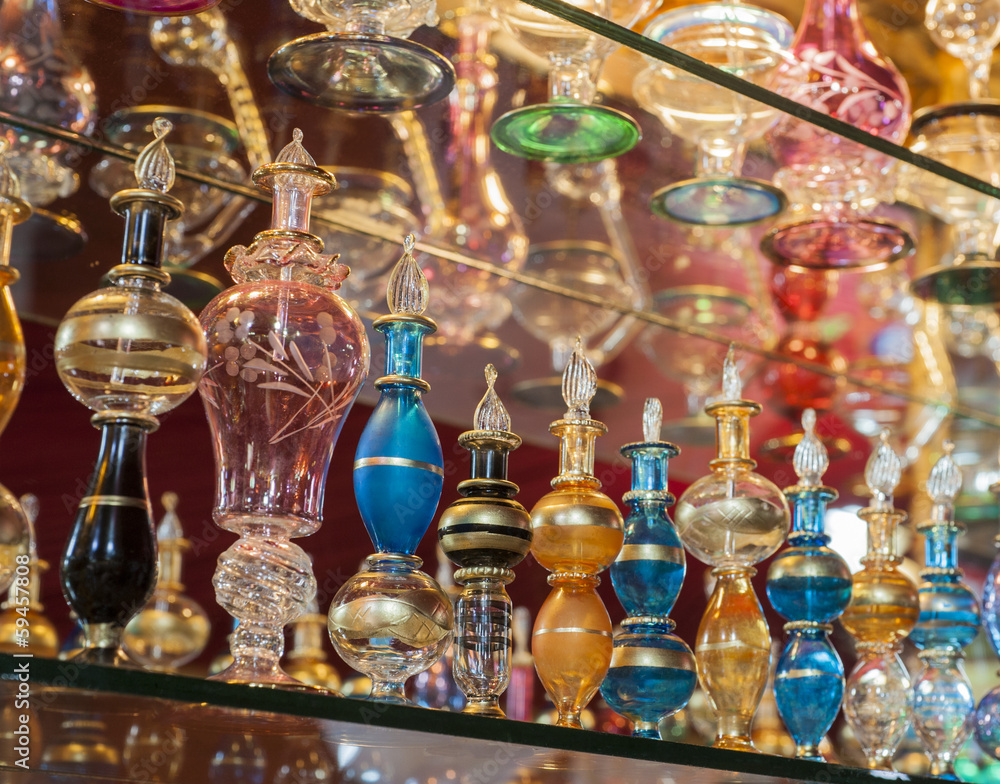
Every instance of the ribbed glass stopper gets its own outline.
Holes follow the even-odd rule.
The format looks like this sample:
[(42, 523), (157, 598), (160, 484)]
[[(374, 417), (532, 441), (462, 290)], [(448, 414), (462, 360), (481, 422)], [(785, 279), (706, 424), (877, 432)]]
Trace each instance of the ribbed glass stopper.
[(510, 432), (511, 428), (511, 419), (509, 414), (495, 390), (494, 385), (498, 375), (496, 369), (492, 364), (488, 364), (485, 369), (485, 375), (487, 383), (487, 391), (475, 410), (474, 421), (475, 430), (496, 431)]
[(722, 387), (722, 399), (725, 401), (737, 401), (742, 399), (742, 384), (735, 358), (735, 346), (731, 344), (724, 361)]
[(292, 141), (285, 146), (275, 158), (275, 162), (280, 163), (289, 163), (307, 166), (316, 166), (315, 160), (302, 144), (303, 136), (303, 132), (298, 128), (294, 128), (292, 135)]
[(562, 382), (562, 396), (568, 408), (563, 418), (570, 419), (590, 419), (589, 407), (597, 389), (597, 377), (595, 369), (585, 354), (582, 341), (578, 336), (573, 353), (563, 373)]
[(415, 238), (413, 234), (408, 234), (404, 239), (404, 253), (392, 272), (387, 288), (387, 302), (392, 315), (422, 315), (426, 309), (429, 297), (429, 286), (425, 276), (413, 256)]
[(945, 453), (935, 464), (928, 479), (926, 489), (934, 504), (952, 507), (961, 489), (962, 483), (962, 475), (952, 456), (954, 445), (952, 441), (945, 441), (943, 445)]
[(175, 180), (175, 167), (174, 160), (165, 142), (166, 135), (172, 130), (173, 126), (170, 121), (159, 116), (153, 123), (154, 140), (147, 144), (137, 157), (134, 171), (136, 180), (140, 188), (166, 193), (172, 188)]
[(893, 501), (893, 492), (900, 481), (902, 470), (902, 460), (895, 452), (889, 444), (889, 432), (887, 428), (880, 433), (880, 443), (867, 462), (865, 470), (865, 479), (871, 495), (873, 508), (882, 511), (890, 511), (894, 510)]
[(663, 414), (662, 409), (662, 405), (659, 399), (650, 397), (646, 399), (643, 411), (643, 435), (644, 441), (648, 443), (660, 440)]
[(829, 465), (829, 459), (827, 451), (820, 439), (815, 435), (816, 415), (814, 409), (810, 408), (804, 411), (802, 417), (802, 425), (804, 429), (804, 434), (793, 455), (793, 467), (798, 477), (800, 486), (810, 488), (822, 486), (822, 477)]

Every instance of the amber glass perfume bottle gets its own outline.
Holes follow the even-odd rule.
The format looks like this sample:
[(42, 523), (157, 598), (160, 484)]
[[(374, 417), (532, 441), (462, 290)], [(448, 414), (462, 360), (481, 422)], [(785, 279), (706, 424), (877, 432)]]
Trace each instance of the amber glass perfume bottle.
[(530, 549), (532, 538), (530, 517), (523, 506), (514, 499), (519, 487), (507, 479), (508, 454), (520, 445), (521, 439), (511, 431), (511, 418), (494, 389), (497, 373), (492, 364), (486, 367), (487, 392), (475, 411), (475, 429), (459, 435), (459, 444), (471, 452), (472, 476), (457, 486), (463, 498), (450, 505), (442, 514), (438, 530), (439, 541), (447, 557), (459, 566), (454, 579), (463, 588), (455, 604), (455, 632), (453, 669), (456, 681), (468, 699), (464, 712), (504, 717), (498, 700), (509, 684), (511, 675), (512, 605), (505, 588), (514, 578), (513, 567), (522, 561)]
[(763, 612), (750, 581), (756, 570), (752, 566), (771, 555), (781, 546), (790, 526), (790, 513), (785, 497), (773, 483), (753, 471), (757, 464), (749, 456), (749, 418), (762, 412), (759, 404), (742, 399), (742, 387), (732, 347), (724, 362), (722, 399), (706, 407), (706, 412), (716, 419), (717, 457), (710, 462), (711, 473), (692, 484), (681, 496), (675, 512), (676, 528), (687, 551), (714, 568), (715, 587), (699, 628), (695, 648), (699, 679), (708, 697), (717, 721), (716, 747), (756, 752), (750, 737), (750, 726), (768, 680), (772, 641)]
[(532, 651), (538, 676), (557, 709), (559, 726), (581, 727), (580, 713), (598, 689), (610, 666), (613, 647), (611, 620), (596, 590), (600, 573), (613, 563), (624, 541), (623, 518), (615, 503), (600, 491), (601, 483), (594, 475), (594, 439), (608, 431), (603, 423), (590, 418), (589, 406), (597, 388), (597, 376), (579, 340), (564, 372), (562, 390), (567, 409), (563, 418), (550, 424), (550, 431), (561, 439), (559, 475), (551, 482), (553, 490), (541, 498), (530, 513), (533, 532), (532, 552), (540, 565), (552, 572), (547, 581), (553, 588), (537, 615), (532, 637)]
[(845, 716), (866, 756), (869, 769), (890, 770), (892, 757), (911, 720), (912, 696), (910, 679), (900, 656), (902, 642), (918, 621), (919, 605), (917, 586), (898, 568), (901, 560), (896, 551), (897, 528), (908, 516), (893, 507), (893, 492), (901, 479), (902, 461), (889, 444), (889, 431), (883, 430), (879, 444), (866, 465), (865, 478), (871, 493), (871, 503), (858, 514), (868, 524), (868, 544), (862, 570), (854, 575), (851, 600), (842, 616), (843, 627), (854, 637), (860, 658), (848, 678), (844, 703)]

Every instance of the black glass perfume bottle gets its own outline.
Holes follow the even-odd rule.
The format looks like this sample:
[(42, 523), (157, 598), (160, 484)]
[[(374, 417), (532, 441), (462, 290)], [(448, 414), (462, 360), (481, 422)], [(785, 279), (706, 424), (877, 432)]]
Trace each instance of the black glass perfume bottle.
[(72, 396), (95, 412), (91, 421), (101, 432), (100, 453), (85, 496), (81, 500), (61, 563), (61, 583), (65, 597), (83, 626), (87, 643), (77, 657), (89, 663), (120, 665), (129, 663), (120, 645), (125, 624), (144, 607), (154, 588), (157, 574), (156, 539), (145, 475), (145, 437), (159, 426), (156, 417), (180, 404), (195, 391), (205, 366), (206, 340), (197, 318), (182, 303), (160, 290), (170, 279), (160, 268), (166, 221), (179, 217), (184, 206), (168, 193), (174, 178), (174, 164), (163, 138), (172, 126), (160, 118), (154, 124), (155, 140), (142, 151), (136, 162), (137, 188), (122, 190), (110, 198), (112, 209), (126, 219), (122, 262), (107, 273), (109, 284), (74, 303), (60, 324), (55, 341), (56, 370)]

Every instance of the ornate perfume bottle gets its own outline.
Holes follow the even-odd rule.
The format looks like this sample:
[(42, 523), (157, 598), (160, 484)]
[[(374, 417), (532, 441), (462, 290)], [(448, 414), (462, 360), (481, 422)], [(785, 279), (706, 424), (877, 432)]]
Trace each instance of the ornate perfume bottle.
[(339, 674), (329, 661), (324, 646), (324, 638), (326, 630), (326, 615), (320, 612), (315, 598), (308, 603), (304, 613), (290, 623), (292, 641), (290, 649), (286, 655), (284, 668), (288, 675), (308, 685), (318, 687), (334, 693), (340, 692), (342, 684)]
[(955, 778), (954, 760), (972, 730), (975, 698), (963, 664), (963, 649), (973, 642), (979, 630), (980, 614), (977, 600), (962, 578), (963, 572), (957, 565), (957, 537), (966, 527), (955, 520), (954, 504), (962, 485), (961, 472), (951, 455), (955, 444), (947, 440), (943, 445), (945, 453), (933, 467), (926, 488), (933, 503), (930, 520), (916, 527), (925, 536), (925, 567), (921, 573), (922, 582), (918, 590), (919, 616), (910, 638), (921, 651), (919, 656), (924, 666), (914, 683), (913, 700), (913, 726), (930, 759), (932, 775)]
[(451, 640), (454, 617), (450, 599), (431, 577), (420, 570), (423, 561), (413, 554), (433, 519), (443, 486), (443, 458), (439, 439), (420, 397), (431, 388), (420, 376), (424, 337), (437, 329), (435, 323), (425, 315), (429, 293), (427, 281), (413, 257), (414, 236), (406, 235), (403, 255), (391, 274), (386, 293), (391, 314), (376, 319), (373, 326), (386, 337), (386, 373), (374, 383), (381, 396), (363, 432), (356, 451), (353, 474), (355, 494), (361, 516), (377, 552), (366, 559), (364, 569), (347, 581), (336, 594), (328, 612), (328, 629), (335, 649), (350, 666), (372, 679), (371, 699), (407, 703), (402, 687), (407, 678), (428, 668), (444, 654)]
[(206, 339), (193, 313), (179, 301), (160, 290), (170, 279), (160, 268), (166, 221), (179, 216), (184, 207), (168, 193), (174, 179), (174, 163), (163, 139), (172, 126), (160, 118), (153, 123), (156, 139), (138, 155), (135, 171), (138, 188), (120, 191), (111, 198), (111, 207), (126, 220), (122, 262), (106, 274), (111, 283), (74, 303), (60, 324), (55, 339), (55, 362), (60, 378), (73, 396), (96, 413), (91, 421), (101, 432), (100, 454), (86, 493), (82, 499), (60, 564), (63, 593), (83, 626), (87, 644), (77, 657), (89, 663), (120, 665), (129, 663), (120, 645), (127, 622), (144, 607), (154, 589), (157, 572), (157, 547), (145, 475), (145, 436), (158, 427), (157, 416), (176, 407), (194, 393), (206, 365)]
[(465, 712), (504, 717), (498, 701), (511, 679), (512, 603), (504, 587), (514, 579), (513, 567), (520, 563), (530, 550), (532, 537), (530, 517), (522, 505), (513, 499), (519, 488), (507, 479), (508, 454), (520, 445), (522, 439), (511, 431), (511, 418), (494, 389), (497, 373), (492, 364), (486, 367), (487, 391), (474, 414), (475, 429), (459, 435), (459, 443), (471, 454), (471, 478), (460, 483), (458, 488), (463, 498), (450, 505), (441, 515), (437, 535), (445, 554), (459, 567), (454, 580), (463, 587), (455, 605), (455, 635), (453, 669), (456, 681), (467, 697)]
[(147, 605), (131, 620), (126, 628), (123, 640), (125, 650), (132, 659), (150, 669), (167, 671), (176, 670), (196, 658), (204, 649), (209, 639), (210, 625), (204, 609), (195, 601), (186, 595), (181, 573), (183, 554), (191, 545), (184, 535), (180, 520), (176, 513), (177, 493), (167, 492), (160, 498), (166, 512), (156, 531), (159, 559), (159, 573), (153, 595)]
[(833, 621), (843, 613), (851, 597), (851, 573), (844, 559), (828, 546), (830, 539), (824, 532), (824, 520), (828, 503), (838, 498), (835, 490), (822, 484), (822, 478), (829, 464), (827, 450), (815, 433), (816, 413), (808, 408), (801, 419), (805, 433), (794, 452), (793, 465), (800, 482), (784, 491), (792, 509), (792, 529), (788, 537), (788, 547), (776, 556), (769, 569), (766, 591), (773, 607), (788, 621), (784, 628), (789, 635), (775, 670), (774, 690), (778, 711), (796, 744), (796, 757), (824, 761), (817, 747), (839, 713), (844, 693), (844, 665), (829, 640)]
[(677, 446), (661, 440), (662, 406), (657, 398), (648, 398), (645, 403), (643, 413), (643, 442), (625, 444), (619, 451), (632, 462), (632, 486), (623, 499), (629, 508), (624, 524), (624, 544), (611, 569), (611, 578), (616, 594), (629, 616), (622, 622), (622, 632), (615, 636), (610, 668), (601, 687), (601, 694), (610, 707), (633, 722), (633, 734), (639, 737), (659, 738), (658, 724), (664, 718), (684, 708), (692, 695), (697, 679), (694, 655), (688, 645), (672, 632), (675, 624), (669, 617), (682, 585), (686, 569), (684, 549), (666, 510), (675, 500), (667, 488), (669, 460), (679, 454)]
[[(995, 759), (1000, 759), (1000, 686), (997, 686), (981, 699), (976, 711), (974, 731), (976, 740), (981, 749)], [(1000, 534), (993, 539), (997, 552), (986, 578), (983, 591), (982, 620), (991, 647), (996, 655), (1000, 656)], [(1000, 502), (1000, 482), (990, 485), (990, 491)]]
[(532, 635), (532, 650), (539, 679), (557, 708), (559, 726), (581, 727), (580, 713), (599, 688), (611, 662), (613, 646), (611, 620), (596, 590), (599, 583), (598, 574), (612, 564), (623, 543), (623, 518), (613, 501), (600, 491), (601, 483), (594, 475), (595, 438), (608, 432), (604, 424), (590, 417), (589, 405), (597, 389), (597, 376), (579, 340), (563, 374), (562, 391), (567, 410), (563, 418), (550, 424), (550, 432), (561, 439), (559, 475), (550, 482), (554, 489), (541, 498), (530, 513), (534, 539), (531, 550), (538, 563), (552, 573), (547, 580), (553, 589), (538, 612)]
[[(5, 138), (0, 137), (0, 433), (5, 428), (19, 400), (25, 379), (25, 343), (9, 286), (19, 279), (19, 272), (10, 265), (11, 242), (14, 225), (25, 221), (31, 214), (31, 208), (21, 197), (20, 182), (10, 166), (10, 144)], [(16, 567), (15, 557), (29, 548), (30, 524), (14, 495), (0, 484), (0, 592), (6, 591), (14, 579)]]
[(891, 759), (910, 722), (912, 705), (911, 681), (899, 654), (903, 640), (914, 627), (918, 617), (919, 605), (916, 586), (898, 567), (902, 559), (896, 554), (896, 531), (907, 515), (894, 508), (892, 495), (901, 478), (902, 461), (888, 443), (889, 430), (883, 430), (879, 444), (866, 465), (865, 478), (871, 493), (871, 503), (858, 514), (868, 524), (868, 548), (862, 560), (864, 568), (853, 577), (852, 598), (842, 617), (843, 626), (855, 639), (860, 659), (848, 677), (844, 705), (845, 716), (862, 747), (871, 769), (891, 770)]
[(241, 537), (221, 555), (213, 580), (218, 603), (240, 623), (230, 638), (234, 664), (214, 677), (225, 681), (301, 685), (280, 669), (284, 625), (301, 615), (317, 592), (309, 556), (290, 539), (311, 534), (321, 526), (326, 475), (340, 428), (364, 382), (370, 361), (368, 340), (358, 314), (335, 292), (350, 270), (324, 251), (322, 240), (309, 232), (311, 199), (335, 187), (334, 178), (318, 166), (301, 144), (302, 132), (295, 128), (293, 139), (271, 163), (257, 168), (252, 177), (257, 187), (273, 193), (272, 228), (259, 233), (249, 247), (235, 246), (226, 253), (225, 263), (237, 284), (218, 295), (200, 315), (209, 342), (209, 366), (200, 390), (212, 432), (217, 471), (215, 523)]
[(692, 484), (681, 496), (675, 516), (678, 532), (687, 550), (712, 567), (716, 585), (700, 625), (695, 648), (699, 680), (708, 697), (717, 721), (715, 747), (756, 752), (749, 735), (753, 717), (767, 684), (772, 643), (762, 608), (749, 579), (756, 573), (753, 565), (773, 554), (781, 545), (789, 529), (789, 510), (784, 496), (774, 484), (753, 471), (757, 464), (749, 456), (749, 418), (762, 412), (759, 404), (742, 399), (742, 387), (733, 351), (731, 347), (724, 362), (722, 399), (706, 407), (706, 412), (716, 419), (717, 457), (709, 463), (711, 473)]

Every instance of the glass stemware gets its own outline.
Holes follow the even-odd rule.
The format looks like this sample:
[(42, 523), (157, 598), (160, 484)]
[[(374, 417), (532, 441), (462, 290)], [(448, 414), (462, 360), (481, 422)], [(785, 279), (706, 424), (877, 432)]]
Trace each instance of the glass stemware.
[(210, 9), (218, 4), (221, 0), (89, 0), (87, 1), (104, 7), (129, 13), (160, 16), (192, 15), (200, 13)]
[(416, 0), (399, 4), (384, 0), (290, 0), (292, 8), (303, 17), (327, 26), (329, 32), (302, 37), (283, 45), (272, 54), (268, 62), (268, 76), (277, 87), (293, 97), (325, 107), (350, 111), (385, 113), (417, 108), (434, 103), (446, 97), (455, 85), (455, 73), (451, 63), (440, 54), (408, 38), (418, 26), (437, 24), (436, 0)]
[(215, 523), (240, 537), (221, 556), (213, 579), (218, 603), (240, 623), (230, 639), (234, 663), (214, 679), (238, 682), (301, 685), (282, 671), (279, 663), (284, 647), (282, 627), (303, 613), (317, 589), (310, 558), (290, 539), (311, 534), (321, 526), (326, 476), (339, 431), (367, 375), (370, 356), (365, 330), (355, 311), (335, 293), (348, 272), (309, 230), (311, 197), (328, 192), (336, 183), (302, 147), (300, 130), (272, 163), (258, 168), (252, 177), (259, 188), (273, 192), (272, 228), (259, 233), (251, 245), (231, 247), (224, 260), (237, 284), (218, 295), (201, 313), (201, 322), (210, 341), (209, 366), (200, 389), (212, 432), (217, 471)]
[(71, 307), (59, 325), (54, 343), (56, 370), (71, 395), (96, 413), (90, 421), (101, 431), (100, 454), (85, 495), (81, 499), (62, 557), (60, 575), (64, 595), (85, 629), (86, 646), (75, 658), (88, 663), (123, 666), (130, 663), (121, 645), (124, 628), (152, 596), (157, 574), (157, 548), (145, 474), (145, 437), (159, 426), (157, 416), (173, 409), (195, 392), (206, 366), (205, 336), (193, 312), (159, 288), (170, 279), (160, 268), (165, 222), (180, 215), (184, 205), (167, 193), (174, 181), (174, 164), (163, 138), (172, 126), (162, 118), (154, 123), (155, 138), (137, 158), (135, 172), (138, 187), (120, 191), (111, 198), (111, 207), (126, 219), (122, 263), (108, 273), (111, 284), (82, 298)]
[[(649, 67), (635, 76), (633, 93), (641, 106), (659, 117), (672, 133), (697, 145), (694, 179), (679, 181), (654, 192), (650, 205), (654, 213), (688, 223), (718, 226), (730, 226), (757, 222), (778, 214), (787, 202), (782, 190), (764, 180), (740, 176), (748, 143), (762, 136), (779, 118), (775, 110), (660, 61), (651, 61)], [(725, 2), (693, 5), (668, 11), (654, 18), (642, 32), (645, 36), (763, 87), (769, 87), (793, 38), (793, 28), (782, 16), (751, 5)]]
[[(894, 159), (789, 115), (783, 115), (767, 137), (780, 168), (774, 182), (786, 192), (794, 205), (787, 220), (765, 235), (760, 248), (776, 263), (825, 269), (881, 268), (910, 254), (914, 242), (901, 227), (869, 216), (880, 202), (892, 199)], [(910, 121), (910, 98), (906, 83), (897, 69), (879, 53), (864, 28), (857, 0), (807, 0), (792, 48), (793, 62), (784, 66), (775, 84), (776, 92), (894, 143), (904, 142)]]
[[(513, 109), (499, 118), (491, 128), (491, 137), (500, 150), (528, 159), (562, 163), (594, 162), (618, 156), (633, 148), (642, 136), (636, 121), (622, 112), (594, 103), (597, 93), (597, 79), (605, 61), (617, 45), (606, 39), (517, 0), (501, 0), (492, 6), (493, 13), (508, 32), (533, 53), (549, 61), (549, 101), (545, 103)], [(611, 0), (575, 0), (572, 5), (629, 28), (646, 13), (652, 4), (649, 0), (618, 2)]]
[(1000, 2), (996, 0), (929, 0), (925, 9), (924, 24), (935, 43), (949, 54), (961, 60), (968, 71), (970, 98), (975, 101), (989, 98), (989, 80), (993, 51), (1000, 42)]

